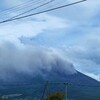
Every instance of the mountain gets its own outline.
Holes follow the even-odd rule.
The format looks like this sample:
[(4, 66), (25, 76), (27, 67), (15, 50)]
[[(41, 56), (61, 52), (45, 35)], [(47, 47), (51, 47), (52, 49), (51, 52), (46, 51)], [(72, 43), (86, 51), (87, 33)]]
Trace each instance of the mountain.
[[(67, 86), (68, 91), (67, 89), (68, 98), (74, 100), (100, 100), (100, 94), (99, 96), (100, 90), (100, 83), (97, 81), (77, 71), (72, 64), (65, 61), (57, 59), (56, 62), (57, 63), (51, 63), (51, 67), (50, 65), (49, 68), (42, 67), (36, 72), (29, 74), (25, 72), (17, 72), (14, 70), (9, 70), (9, 71), (5, 79), (0, 79), (0, 94), (2, 95), (7, 94), (5, 95), (12, 94), (23, 94), (23, 96), (27, 96), (29, 95), (33, 97), (40, 96), (41, 96), (44, 89), (45, 83), (47, 80), (52, 83), (53, 82), (58, 82), (62, 83), (60, 87), (60, 85), (55, 83), (55, 84), (52, 85), (51, 83), (48, 87), (49, 94), (51, 92), (49, 91), (57, 92), (55, 91), (60, 91), (64, 92), (65, 90), (65, 85), (63, 83), (65, 82), (70, 83)], [(33, 94), (34, 92), (34, 96)]]
[(66, 82), (74, 84), (78, 84), (91, 85), (91, 86), (94, 85), (100, 85), (100, 82), (97, 81), (93, 79), (92, 78), (85, 75), (76, 70), (72, 64), (67, 62), (57, 60), (56, 63), (51, 64), (52, 67), (50, 68), (40, 68), (37, 72), (29, 74), (26, 72), (17, 72), (14, 70), (10, 70), (10, 72), (6, 72), (10, 74), (6, 76), (5, 80), (1, 80), (1, 83), (6, 84), (4, 83), (9, 84), (11, 84), (18, 83), (16, 84), (20, 83), (18, 84), (31, 83), (42, 83), (47, 81), (52, 82)]

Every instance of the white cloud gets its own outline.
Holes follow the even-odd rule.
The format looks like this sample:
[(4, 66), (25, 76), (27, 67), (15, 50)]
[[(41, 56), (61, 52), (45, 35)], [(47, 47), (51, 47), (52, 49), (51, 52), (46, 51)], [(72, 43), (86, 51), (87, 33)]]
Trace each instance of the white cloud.
[(26, 20), (21, 22), (17, 22), (5, 23), (4, 25), (2, 24), (0, 28), (0, 40), (9, 40), (15, 42), (13, 41), (18, 41), (18, 40), (21, 36), (26, 37), (32, 37), (36, 36), (36, 35), (44, 32), (48, 30), (48, 31), (53, 30), (51, 31), (67, 28), (69, 24), (70, 23), (65, 22), (67, 21), (58, 17), (53, 16), (46, 14), (41, 14), (43, 15), (36, 16), (35, 15), (34, 20), (29, 18), (29, 19)]

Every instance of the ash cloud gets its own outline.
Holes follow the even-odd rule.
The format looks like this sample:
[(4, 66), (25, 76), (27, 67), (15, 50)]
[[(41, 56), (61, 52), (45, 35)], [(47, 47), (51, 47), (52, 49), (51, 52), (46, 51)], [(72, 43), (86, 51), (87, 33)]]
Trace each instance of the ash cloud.
[(13, 78), (15, 73), (19, 74), (22, 73), (26, 74), (27, 75), (34, 75), (34, 77), (37, 75), (45, 76), (46, 74), (52, 72), (50, 71), (55, 70), (60, 73), (71, 74), (77, 73), (76, 72), (76, 71), (71, 63), (67, 62), (64, 58), (59, 55), (61, 54), (56, 53), (55, 50), (52, 49), (39, 46), (25, 45), (21, 46), (23, 47), (18, 47), (14, 44), (10, 42), (6, 42), (0, 45), (0, 79), (4, 80)]

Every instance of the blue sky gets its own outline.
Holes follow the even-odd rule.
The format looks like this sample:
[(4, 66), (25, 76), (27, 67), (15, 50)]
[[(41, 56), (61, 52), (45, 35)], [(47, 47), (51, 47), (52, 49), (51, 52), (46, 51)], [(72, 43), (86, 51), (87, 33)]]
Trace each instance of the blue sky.
[[(2, 43), (8, 42), (12, 43), (18, 47), (18, 48), (22, 48), (27, 45), (49, 48), (60, 54), (62, 56), (67, 60), (73, 64), (75, 68), (81, 72), (94, 78), (97, 79), (99, 74), (100, 74), (100, 29), (100, 22), (99, 24), (100, 18), (100, 11), (99, 9), (100, 5), (100, 1), (98, 0), (87, 0), (86, 2), (76, 5), (61, 9), (52, 12), (46, 13), (28, 18), (16, 21), (3, 24), (0, 25), (0, 45), (4, 44)], [(1, 12), (4, 9), (14, 6), (29, 0), (2, 0), (2, 2), (0, 5)], [(19, 12), (11, 12), (5, 16), (1, 16), (0, 18), (2, 21), (3, 17), (5, 19), (17, 14)], [(66, 1), (71, 2), (76, 1), (74, 0), (68, 0)]]

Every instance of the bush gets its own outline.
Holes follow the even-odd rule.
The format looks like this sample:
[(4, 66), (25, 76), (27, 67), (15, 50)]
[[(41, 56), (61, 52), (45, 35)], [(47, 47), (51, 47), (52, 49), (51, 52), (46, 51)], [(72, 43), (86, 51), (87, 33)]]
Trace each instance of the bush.
[(56, 92), (56, 93), (51, 94), (47, 96), (47, 100), (63, 100), (64, 98), (64, 94), (60, 92)]

